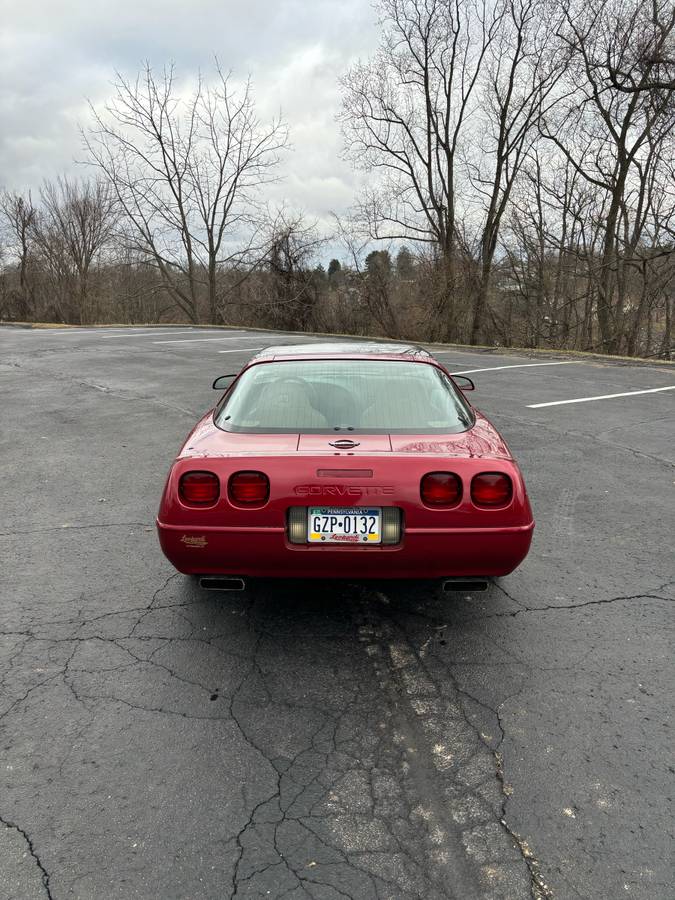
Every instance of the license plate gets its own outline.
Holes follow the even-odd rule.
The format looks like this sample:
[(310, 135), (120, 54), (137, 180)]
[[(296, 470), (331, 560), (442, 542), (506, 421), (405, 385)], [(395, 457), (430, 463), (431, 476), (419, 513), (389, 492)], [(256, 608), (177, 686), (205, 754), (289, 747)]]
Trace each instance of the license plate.
[(327, 543), (381, 544), (381, 508), (342, 508), (318, 507), (308, 509), (308, 543)]

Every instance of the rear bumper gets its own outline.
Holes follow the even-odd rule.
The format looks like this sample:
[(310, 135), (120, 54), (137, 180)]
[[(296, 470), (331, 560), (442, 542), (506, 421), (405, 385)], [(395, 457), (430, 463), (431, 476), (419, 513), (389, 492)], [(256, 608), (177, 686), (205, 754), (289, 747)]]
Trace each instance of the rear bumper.
[(186, 574), (215, 574), (255, 577), (388, 579), (395, 578), (421, 579), (460, 576), (497, 576), (509, 574), (528, 554), (535, 522), (520, 526), (466, 529), (416, 528), (406, 529), (400, 544), (393, 546), (354, 547), (347, 545), (293, 545), (288, 542), (285, 529), (272, 527), (211, 527), (191, 528), (166, 524), (157, 520), (159, 539), (164, 554), (178, 570)]

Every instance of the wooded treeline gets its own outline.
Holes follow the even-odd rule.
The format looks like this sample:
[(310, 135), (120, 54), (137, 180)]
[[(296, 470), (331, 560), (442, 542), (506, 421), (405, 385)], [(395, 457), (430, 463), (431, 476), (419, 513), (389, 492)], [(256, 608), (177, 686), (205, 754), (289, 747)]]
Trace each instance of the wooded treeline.
[[(199, 79), (189, 97), (177, 86), (172, 68), (156, 73), (148, 64), (134, 81), (118, 76), (113, 96), (104, 108), (93, 108), (81, 135), (91, 164), (88, 178), (47, 181), (36, 195), (7, 187), (0, 199), (0, 318), (83, 324), (97, 322), (209, 322), (516, 346), (569, 348), (649, 356), (670, 355), (674, 343), (675, 265), (675, 5), (664, 0), (378, 0), (382, 41), (371, 59), (357, 63), (341, 77), (344, 155), (368, 175), (349, 215), (322, 230), (299, 211), (270, 210), (267, 187), (278, 178), (289, 138), (285, 122), (259, 118), (250, 84), (237, 84), (218, 66), (210, 80)], [(323, 268), (330, 247), (338, 258)]]

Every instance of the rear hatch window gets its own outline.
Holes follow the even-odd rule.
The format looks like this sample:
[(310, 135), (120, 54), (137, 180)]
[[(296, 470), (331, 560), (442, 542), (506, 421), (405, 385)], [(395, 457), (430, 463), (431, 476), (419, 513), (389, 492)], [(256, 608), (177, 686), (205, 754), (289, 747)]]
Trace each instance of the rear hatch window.
[(243, 373), (216, 413), (215, 424), (223, 430), (235, 432), (284, 433), (415, 433), (453, 433), (465, 431), (474, 423), (470, 407), (448, 377), (437, 367), (430, 363), (393, 360), (322, 359), (306, 360), (270, 361), (253, 365)]

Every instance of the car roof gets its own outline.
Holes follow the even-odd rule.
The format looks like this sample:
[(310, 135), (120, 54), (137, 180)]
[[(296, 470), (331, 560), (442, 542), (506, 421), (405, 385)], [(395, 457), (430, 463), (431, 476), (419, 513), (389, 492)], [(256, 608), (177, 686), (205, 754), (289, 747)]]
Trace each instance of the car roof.
[(410, 344), (400, 344), (371, 341), (340, 341), (342, 342), (303, 343), (284, 345), (276, 345), (265, 347), (252, 357), (250, 363), (280, 359), (365, 358), (390, 359), (417, 361), (433, 361), (432, 355), (422, 347)]

